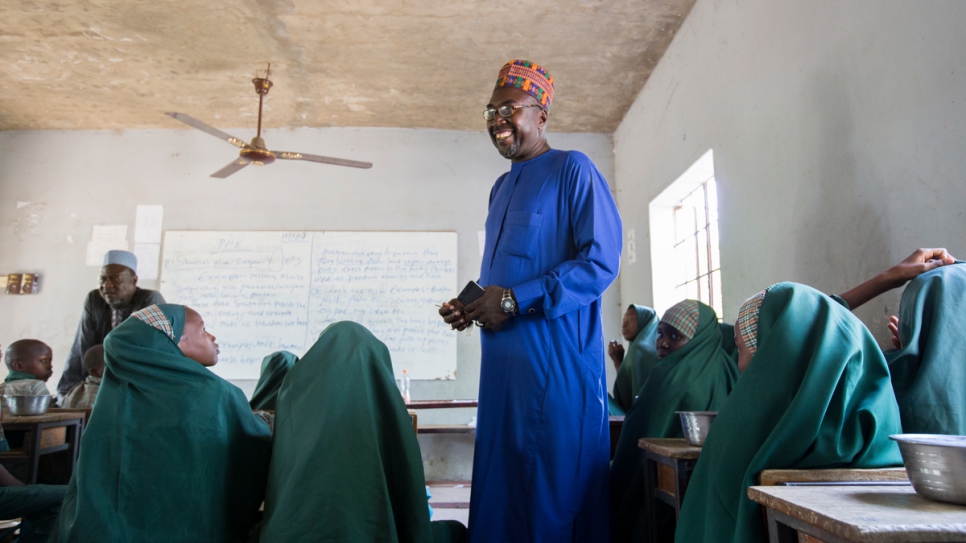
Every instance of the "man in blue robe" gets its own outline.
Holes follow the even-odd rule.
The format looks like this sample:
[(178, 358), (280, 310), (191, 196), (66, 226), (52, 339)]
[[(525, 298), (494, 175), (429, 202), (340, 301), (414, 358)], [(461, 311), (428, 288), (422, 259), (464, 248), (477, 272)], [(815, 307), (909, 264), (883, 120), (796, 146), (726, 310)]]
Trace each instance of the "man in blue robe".
[(553, 92), (553, 79), (540, 65), (517, 60), (504, 66), (484, 115), (490, 137), (501, 155), (511, 160), (511, 170), (499, 178), (491, 191), (486, 229), (486, 242), (479, 283), (486, 288), (483, 297), (465, 307), (455, 299), (443, 305), (439, 314), (458, 331), (475, 321), (482, 329), (482, 355), (478, 415), (469, 522), (469, 542), (604, 542), (609, 539), (608, 478), (609, 446), (608, 408), (600, 296), (618, 274), (622, 241), (622, 223), (607, 183), (594, 164), (581, 152), (552, 150), (544, 136)]

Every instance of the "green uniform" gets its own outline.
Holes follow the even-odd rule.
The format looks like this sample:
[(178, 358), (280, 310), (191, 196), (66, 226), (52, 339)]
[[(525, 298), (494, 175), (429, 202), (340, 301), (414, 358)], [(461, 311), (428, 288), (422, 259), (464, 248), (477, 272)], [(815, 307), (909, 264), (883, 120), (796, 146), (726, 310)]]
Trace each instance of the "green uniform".
[(681, 543), (722, 542), (754, 543), (767, 541), (761, 507), (747, 498), (747, 488), (757, 483), (758, 474), (765, 469), (876, 468), (903, 465), (897, 446), (888, 436), (900, 432), (898, 409), (883, 355), (872, 336), (860, 320), (832, 298), (806, 286), (792, 283), (781, 283), (770, 288), (750, 321), (756, 320), (757, 350), (713, 423), (687, 491), (677, 527), (676, 541)]
[(620, 409), (620, 413), (611, 409), (611, 414), (625, 414), (631, 407), (657, 361), (657, 356), (655, 350), (655, 343), (658, 320), (654, 310), (648, 307), (637, 305), (630, 305), (636, 312), (638, 328), (637, 334), (628, 346), (625, 356), (617, 373), (613, 390), (613, 400)]
[(287, 351), (278, 351), (264, 358), (261, 367), (260, 376), (250, 401), (251, 410), (275, 410), (278, 391), (284, 378), (292, 367), (298, 360), (297, 356)]
[(43, 543), (47, 542), (55, 522), (61, 509), (61, 505), (67, 488), (65, 485), (27, 485), (23, 486), (0, 487), (0, 518), (7, 519), (21, 518), (21, 534), (18, 543)]
[(242, 391), (183, 354), (177, 345), (185, 324), (185, 306), (163, 304), (142, 309), (114, 329), (105, 339), (105, 371), (89, 423), (82, 439), (80, 458), (70, 482), (60, 518), (51, 541), (160, 542), (246, 542), (264, 496), (271, 447), (270, 430), (263, 420), (253, 415)]
[(966, 320), (966, 265), (958, 263), (927, 272), (910, 281), (902, 296), (899, 314), (900, 337), (903, 345), (901, 349), (884, 353), (888, 362), (899, 407), (903, 432), (911, 433), (966, 435), (966, 336), (963, 325)]
[(694, 336), (684, 345), (656, 363), (637, 400), (625, 418), (611, 470), (611, 495), (613, 512), (612, 537), (614, 541), (636, 541), (644, 537), (647, 531), (644, 488), (643, 457), (637, 441), (642, 437), (663, 438), (684, 437), (677, 411), (715, 411), (723, 405), (739, 374), (735, 357), (724, 349), (722, 332), (713, 308), (698, 302), (698, 320)]
[(303, 541), (322, 542), (442, 542), (463, 540), (466, 528), (455, 522), (430, 522), (420, 450), (408, 414), (393, 377), (389, 350), (363, 326), (348, 321), (331, 324), (289, 373), (278, 392), (274, 444), (261, 538), (262, 543)]

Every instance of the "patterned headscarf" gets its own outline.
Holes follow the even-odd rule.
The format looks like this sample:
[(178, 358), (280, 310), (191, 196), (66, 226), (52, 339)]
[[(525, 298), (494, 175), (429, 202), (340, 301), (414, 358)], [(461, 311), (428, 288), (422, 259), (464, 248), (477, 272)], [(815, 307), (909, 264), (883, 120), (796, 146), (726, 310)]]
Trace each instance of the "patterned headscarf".
[(549, 110), (554, 95), (554, 78), (542, 67), (532, 62), (525, 60), (512, 60), (501, 68), (495, 88), (506, 87), (516, 88), (528, 93), (537, 99), (545, 110)]
[(173, 341), (175, 340), (175, 334), (172, 325), (165, 315), (157, 305), (151, 305), (132, 314), (131, 316), (151, 326), (165, 334)]
[(693, 338), (698, 326), (700, 318), (699, 313), (699, 302), (694, 300), (685, 300), (676, 304), (667, 310), (660, 321), (672, 326), (690, 340)]
[(758, 319), (761, 306), (765, 297), (770, 289), (776, 285), (772, 285), (746, 300), (741, 306), (737, 322), (737, 330), (742, 339), (752, 355), (756, 352), (758, 343)]

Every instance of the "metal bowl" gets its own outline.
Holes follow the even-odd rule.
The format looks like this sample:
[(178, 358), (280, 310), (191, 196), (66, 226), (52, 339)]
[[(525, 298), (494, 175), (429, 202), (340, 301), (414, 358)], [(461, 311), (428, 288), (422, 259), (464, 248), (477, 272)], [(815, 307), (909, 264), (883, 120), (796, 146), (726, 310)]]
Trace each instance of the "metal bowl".
[(675, 411), (680, 417), (684, 436), (687, 442), (694, 446), (702, 446), (707, 436), (709, 430), (714, 419), (718, 413), (717, 411)]
[(897, 434), (889, 437), (897, 442), (911, 483), (916, 492), (926, 498), (939, 501), (966, 505), (966, 436), (923, 434)]
[(50, 405), (53, 397), (48, 395), (42, 396), (15, 396), (3, 395), (4, 406), (10, 414), (16, 416), (24, 416), (41, 415), (45, 413)]

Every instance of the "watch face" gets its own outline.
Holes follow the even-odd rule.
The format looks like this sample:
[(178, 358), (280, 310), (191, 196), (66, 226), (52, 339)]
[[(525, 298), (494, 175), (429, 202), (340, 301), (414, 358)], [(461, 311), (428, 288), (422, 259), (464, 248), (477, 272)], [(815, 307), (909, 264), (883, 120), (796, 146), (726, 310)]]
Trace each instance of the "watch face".
[(505, 312), (511, 312), (515, 310), (515, 306), (514, 301), (510, 298), (506, 298), (501, 301), (501, 309)]

